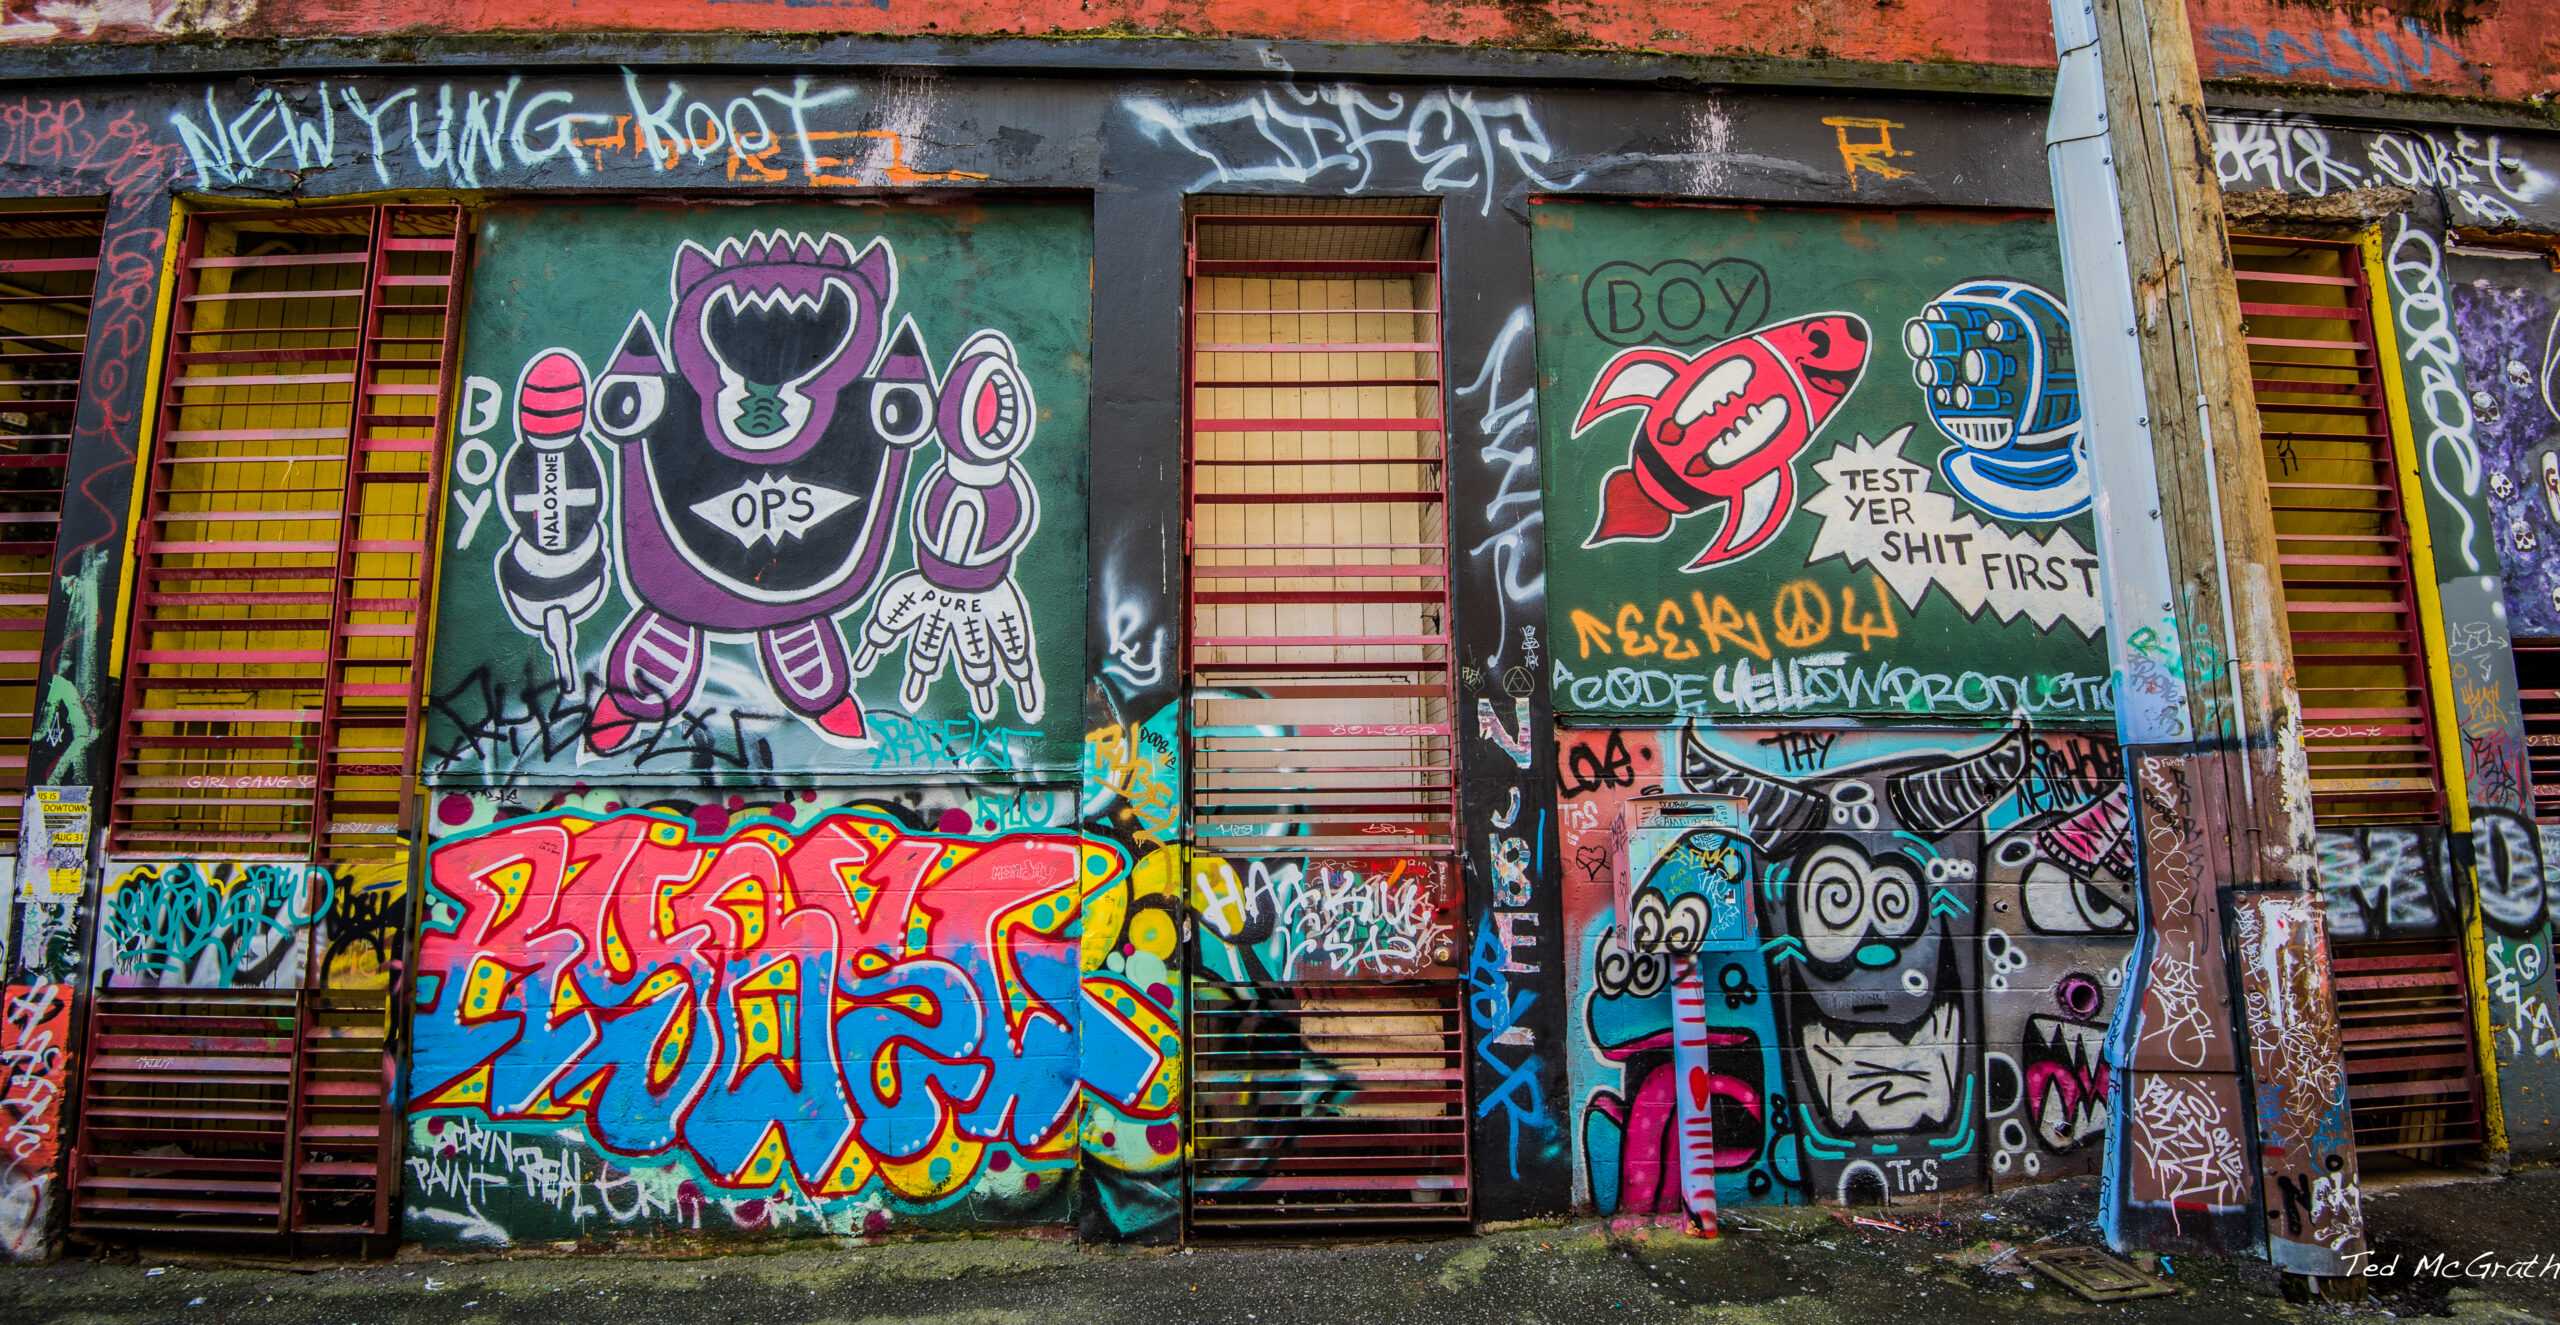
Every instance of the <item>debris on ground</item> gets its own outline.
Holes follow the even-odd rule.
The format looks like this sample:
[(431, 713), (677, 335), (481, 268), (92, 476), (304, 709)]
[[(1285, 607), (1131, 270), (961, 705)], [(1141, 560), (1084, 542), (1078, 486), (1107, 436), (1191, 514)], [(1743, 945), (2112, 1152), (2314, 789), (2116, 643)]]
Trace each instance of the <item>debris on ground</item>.
[(2114, 1303), (2172, 1294), (2179, 1291), (2128, 1263), (2096, 1248), (2068, 1246), (2029, 1253), (2024, 1259), (2037, 1272), (2047, 1276), (2085, 1300), (2095, 1303)]
[(1961, 1268), (1977, 1268), (1993, 1273), (2025, 1277), (2033, 1274), (2021, 1258), (2019, 1249), (2011, 1244), (1995, 1240), (1977, 1242), (1962, 1250), (1944, 1255), (1940, 1258)]

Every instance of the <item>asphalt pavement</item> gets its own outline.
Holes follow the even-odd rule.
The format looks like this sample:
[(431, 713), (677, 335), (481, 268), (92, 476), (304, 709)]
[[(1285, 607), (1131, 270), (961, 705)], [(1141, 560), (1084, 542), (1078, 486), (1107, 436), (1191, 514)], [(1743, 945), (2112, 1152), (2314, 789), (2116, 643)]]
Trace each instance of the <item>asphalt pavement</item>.
[(795, 1322), (1088, 1325), (1508, 1322), (1585, 1325), (1637, 1322), (1983, 1322), (1992, 1318), (2086, 1322), (2309, 1322), (2434, 1316), (2470, 1321), (2559, 1320), (2560, 1170), (2535, 1168), (2508, 1177), (2372, 1191), (2366, 1205), (2375, 1271), (2364, 1303), (2289, 1302), (2270, 1267), (2250, 1260), (2175, 1257), (2158, 1269), (2177, 1296), (2094, 1306), (2019, 1266), (2024, 1251), (2096, 1242), (2094, 1182), (2079, 1179), (1984, 1200), (1859, 1212), (1889, 1228), (1818, 1209), (1755, 1207), (1729, 1212), (1725, 1236), (1711, 1241), (1588, 1220), (1507, 1228), (1472, 1239), (1326, 1246), (1196, 1246), (1187, 1250), (1090, 1247), (1030, 1236), (702, 1248), (530, 1253), (475, 1259), (405, 1253), (397, 1260), (276, 1262), (139, 1248), (0, 1272), (0, 1322), (334, 1325), (595, 1325)]

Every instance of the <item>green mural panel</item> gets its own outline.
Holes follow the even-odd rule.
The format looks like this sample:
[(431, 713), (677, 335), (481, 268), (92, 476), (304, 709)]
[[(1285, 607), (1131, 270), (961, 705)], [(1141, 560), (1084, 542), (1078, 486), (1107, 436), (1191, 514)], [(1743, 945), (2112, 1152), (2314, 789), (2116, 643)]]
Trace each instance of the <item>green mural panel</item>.
[(2048, 218), (1981, 214), (1739, 210), (1549, 202), (1534, 211), (1550, 610), (1557, 641), (1552, 699), (1560, 713), (1598, 716), (1884, 715), (1998, 719), (2024, 709), (2047, 722), (2105, 724), (2113, 714), (2078, 405), (2054, 230)]
[(479, 230), (448, 487), (433, 686), (422, 774), (448, 784), (560, 780), (768, 785), (798, 776), (1033, 775), (1078, 767), (1090, 297), (1090, 211), (1082, 205), (1026, 202), (926, 208), (783, 204), (688, 209), (620, 204), (495, 209)]

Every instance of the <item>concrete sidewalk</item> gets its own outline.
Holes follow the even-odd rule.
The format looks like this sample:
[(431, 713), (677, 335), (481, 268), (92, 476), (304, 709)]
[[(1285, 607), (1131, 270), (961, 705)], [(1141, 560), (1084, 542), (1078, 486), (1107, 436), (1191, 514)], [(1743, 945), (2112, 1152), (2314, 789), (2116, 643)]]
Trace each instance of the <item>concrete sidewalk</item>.
[(1471, 1240), (1330, 1247), (1202, 1247), (1186, 1252), (1097, 1249), (1022, 1237), (738, 1251), (684, 1259), (599, 1256), (264, 1266), (166, 1254), (0, 1271), (0, 1319), (12, 1322), (273, 1322), (312, 1325), (435, 1322), (439, 1325), (585, 1325), (589, 1322), (882, 1322), (1284, 1325), (1324, 1322), (1545, 1322), (1549, 1325), (1665, 1321), (1941, 1322), (1977, 1325), (1990, 1316), (2145, 1322), (2310, 1321), (2435, 1315), (2475, 1321), (2560, 1320), (2560, 1269), (2543, 1278), (2532, 1259), (2560, 1257), (2560, 1170), (2534, 1169), (2509, 1178), (2396, 1189), (2367, 1197), (2378, 1275), (2368, 1303), (2289, 1305), (2264, 1263), (2171, 1258), (2179, 1297), (2094, 1307), (2037, 1278), (2012, 1274), (2003, 1248), (2094, 1242), (2094, 1183), (2082, 1180), (1984, 1200), (1889, 1212), (1908, 1232), (1858, 1226), (1816, 1209), (1751, 1207), (1716, 1241), (1614, 1231), (1592, 1222), (1510, 1230)]

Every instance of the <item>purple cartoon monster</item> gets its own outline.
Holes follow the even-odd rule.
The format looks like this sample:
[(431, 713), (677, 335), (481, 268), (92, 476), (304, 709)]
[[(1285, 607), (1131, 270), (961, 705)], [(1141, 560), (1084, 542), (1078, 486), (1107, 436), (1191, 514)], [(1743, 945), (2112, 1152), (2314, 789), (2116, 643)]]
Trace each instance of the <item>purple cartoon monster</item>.
[[(583, 437), (557, 420), (585, 418), (586, 433), (619, 449), (616, 507), (625, 590), (636, 606), (611, 638), (585, 738), (601, 754), (623, 748), (641, 726), (683, 713), (702, 682), (710, 637), (753, 637), (763, 676), (781, 701), (821, 733), (846, 744), (868, 744), (867, 722), (851, 684), (894, 648), (906, 650), (902, 705), (914, 712), (953, 660), (980, 719), (995, 716), (999, 681), (1011, 686), (1022, 715), (1036, 722), (1044, 706), (1031, 619), (1012, 574), (1015, 557), (1038, 526), (1037, 494), (1014, 458), (1031, 439), (1037, 411), (1013, 345), (1000, 331), (976, 332), (937, 378), (912, 317), (887, 325), (896, 296), (896, 261), (885, 238), (856, 251), (846, 238), (777, 232), (678, 249), (664, 338), (645, 312), (636, 314), (592, 388), (573, 354), (546, 350), (526, 372), (527, 420), (519, 500), (529, 522), (502, 556), (501, 584), (519, 628), (542, 634), (558, 667), (575, 668), (568, 634), (601, 597), (601, 536), (572, 546), (581, 475), (597, 474)], [(879, 590), (905, 502), (910, 451), (938, 434), (944, 453), (914, 496), (913, 566), (888, 584), (851, 658), (835, 619)], [(563, 690), (576, 694), (579, 678), (563, 670)]]
[(1036, 410), (1013, 346), (1002, 333), (983, 329), (962, 346), (942, 387), (937, 423), (946, 458), (920, 484), (913, 512), (915, 568), (892, 581), (873, 612), (853, 665), (867, 677), (883, 649), (908, 641), (901, 703), (917, 711), (948, 657), (954, 657), (975, 714), (983, 721), (996, 716), (998, 673), (1013, 689), (1018, 710), (1035, 721), (1044, 708), (1030, 615), (1011, 574), (1016, 554), (1039, 523), (1036, 490), (1013, 459), (1030, 440)]
[(895, 296), (895, 263), (887, 241), (876, 239), (857, 256), (844, 237), (774, 234), (722, 241), (715, 254), (688, 240), (675, 258), (672, 312), (663, 343), (644, 312), (635, 316), (595, 390), (593, 426), (621, 449), (618, 503), (627, 586), (638, 605), (613, 638), (588, 738), (599, 752), (620, 747), (637, 726), (684, 710), (701, 681), (708, 635), (753, 635), (765, 678), (782, 701), (832, 737), (859, 744), (868, 737), (842, 638), (832, 618), (876, 588), (895, 531), (910, 449), (933, 429), (935, 381), (912, 319), (884, 325)]

